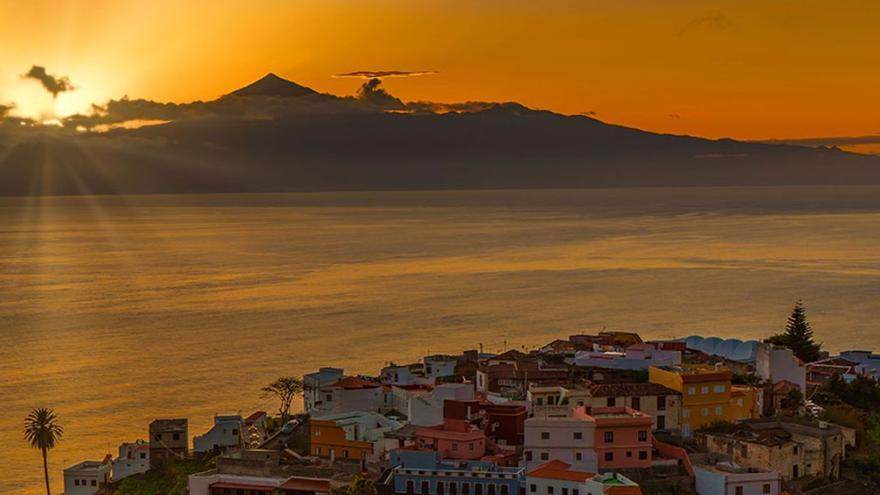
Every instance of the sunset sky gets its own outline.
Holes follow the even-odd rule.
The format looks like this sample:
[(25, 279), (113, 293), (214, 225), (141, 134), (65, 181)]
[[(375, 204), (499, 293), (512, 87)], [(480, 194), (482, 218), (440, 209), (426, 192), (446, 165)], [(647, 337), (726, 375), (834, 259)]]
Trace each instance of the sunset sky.
[[(0, 104), (16, 103), (18, 115), (50, 118), (87, 110), (90, 104), (126, 95), (164, 101), (211, 99), (271, 72), (324, 92), (351, 95), (362, 81), (331, 77), (338, 73), (365, 70), (435, 70), (438, 74), (386, 80), (386, 88), (401, 99), (452, 102), (470, 100), (512, 101), (569, 114), (590, 113), (602, 120), (657, 131), (750, 139), (880, 135), (880, 2), (847, 0), (825, 1), (562, 0), (524, 1), (291, 1), (90, 1), (0, 0)], [(21, 77), (33, 64), (44, 66), (52, 74), (68, 77), (77, 89), (54, 99), (35, 82)]]

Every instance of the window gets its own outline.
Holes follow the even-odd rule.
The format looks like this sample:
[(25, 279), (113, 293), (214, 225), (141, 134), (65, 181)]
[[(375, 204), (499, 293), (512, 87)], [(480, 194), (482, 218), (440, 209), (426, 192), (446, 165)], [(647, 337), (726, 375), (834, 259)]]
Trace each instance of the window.
[(529, 490), (531, 493), (535, 493), (537, 492), (537, 488), (536, 484), (530, 484), (530, 486)]
[(527, 461), (532, 461), (532, 451), (525, 451), (524, 453), (526, 462)]
[(606, 406), (609, 407), (615, 407), (616, 405), (616, 399), (613, 397), (608, 397), (606, 400)]
[(470, 484), (471, 483), (466, 482), (462, 483), (462, 495), (470, 495)]
[(799, 466), (796, 464), (792, 466), (792, 477), (794, 478), (798, 478), (799, 476)]
[(154, 440), (159, 441), (163, 440), (162, 439), (162, 435), (159, 433), (158, 433), (154, 435)]
[(579, 489), (575, 488), (573, 489), (572, 490), (572, 495), (579, 495)]
[(641, 441), (647, 441), (647, 432), (646, 430), (642, 430), (638, 432), (638, 440)]
[(550, 433), (548, 432), (541, 432), (541, 439), (544, 440), (548, 440), (550, 437)]
[(146, 453), (142, 452), (139, 455), (140, 459), (146, 459)]
[(604, 432), (604, 442), (607, 443), (613, 443), (614, 439), (614, 433), (611, 431), (606, 431), (608, 432)]
[(647, 460), (648, 456), (648, 452), (646, 451), (639, 451), (639, 457), (638, 455), (639, 460)]
[(421, 484), (421, 495), (429, 495), (429, 490), (430, 492), (429, 486), (429, 482), (427, 481), (422, 481)]
[(474, 444), (475, 443), (471, 442), (469, 444), (469, 450), (474, 450)]
[(658, 396), (657, 399), (657, 409), (658, 411), (662, 411), (666, 410), (666, 396)]
[(688, 387), (688, 395), (696, 395), (696, 388), (692, 386), (690, 387)]
[(489, 483), (488, 486), (487, 494), (490, 495), (495, 495), (496, 491), (496, 485), (493, 483)]
[(582, 438), (582, 432), (578, 431), (573, 433), (573, 438), (576, 440), (581, 440)]
[(79, 484), (79, 479), (74, 479), (74, 486), (79, 486), (80, 482)]
[(536, 405), (540, 405), (539, 406), (543, 405), (543, 398), (541, 397), (537, 397), (536, 401)]
[(716, 385), (714, 388), (714, 392), (717, 393), (724, 393), (726, 388), (725, 385)]
[(762, 493), (767, 494), (771, 493), (771, 485), (769, 484), (763, 484), (763, 488)]
[(554, 396), (549, 396), (548, 399), (548, 405), (555, 405), (556, 403), (556, 397)]
[(327, 402), (331, 402), (332, 400), (332, 394), (326, 394), (325, 399)]
[(477, 483), (474, 485), (474, 489), (475, 495), (483, 495), (483, 486), (481, 483)]
[(666, 428), (665, 421), (665, 416), (661, 415), (657, 415), (659, 416), (656, 416), (657, 424), (657, 429), (661, 429), (661, 430)]
[(91, 480), (91, 486), (97, 486), (97, 480), (93, 480), (95, 479)]
[(635, 410), (640, 410), (640, 397), (633, 397), (631, 400), (631, 408)]
[(316, 447), (315, 450), (315, 455), (319, 456), (323, 453), (321, 451), (321, 447)]
[(565, 487), (563, 487), (561, 491), (562, 495), (568, 495), (569, 489)]
[(349, 458), (349, 451), (346, 449), (344, 449), (343, 452), (343, 458)]
[(577, 405), (578, 407), (582, 407), (584, 406), (584, 402), (582, 401), (577, 401)]
[(575, 457), (578, 461), (582, 460), (582, 453), (580, 452), (576, 452)]
[(458, 450), (458, 444), (456, 443), (452, 443), (451, 450), (456, 451)]
[(735, 487), (735, 495), (743, 495), (744, 491), (742, 486), (739, 486)]
[(180, 439), (180, 434), (178, 433), (174, 433), (172, 436), (173, 440), (177, 441), (178, 440)]
[(793, 447), (793, 454), (796, 455), (798, 454), (798, 446), (796, 445), (794, 446)]
[(239, 434), (239, 430), (237, 429), (232, 429), (232, 435), (234, 436), (238, 436)]
[(540, 459), (543, 460), (549, 460), (549, 453), (545, 452), (542, 452), (540, 455)]
[(701, 416), (706, 417), (710, 414), (709, 413), (708, 408), (702, 408), (701, 411)]
[(715, 415), (718, 416), (722, 416), (723, 414), (723, 407), (721, 406), (717, 406), (715, 409)]
[(445, 493), (445, 486), (443, 482), (439, 480), (436, 484), (436, 491), (437, 495), (444, 495)]
[(741, 455), (743, 458), (747, 458), (748, 456), (748, 450), (747, 445), (742, 445), (741, 448)]
[(606, 452), (604, 456), (605, 461), (611, 462), (612, 460), (613, 462), (613, 452)]
[(704, 394), (708, 394), (710, 389), (709, 386), (705, 386), (705, 385), (701, 387), (701, 394), (706, 395)]
[(504, 484), (502, 485), (500, 485), (500, 495), (509, 495), (509, 489), (508, 485)]
[(552, 495), (554, 492), (554, 487), (552, 486), (548, 486), (547, 489), (547, 493), (548, 495)]
[(627, 458), (631, 458), (632, 456), (632, 452), (627, 450), (626, 455)]

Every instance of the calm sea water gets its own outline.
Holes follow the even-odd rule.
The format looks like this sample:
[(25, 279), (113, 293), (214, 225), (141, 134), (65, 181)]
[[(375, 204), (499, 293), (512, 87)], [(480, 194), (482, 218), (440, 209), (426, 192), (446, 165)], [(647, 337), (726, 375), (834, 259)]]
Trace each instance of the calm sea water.
[(61, 492), (61, 469), (82, 459), (99, 459), (122, 442), (146, 437), (147, 424), (156, 417), (188, 416), (192, 434), (206, 430), (214, 415), (274, 408), (258, 394), (261, 386), (279, 375), (304, 373), (323, 365), (340, 365), (352, 372), (374, 372), (387, 361), (409, 361), (430, 352), (453, 352), (483, 344), (486, 350), (536, 345), (557, 337), (609, 328), (638, 330), (647, 337), (682, 337), (693, 333), (758, 338), (780, 330), (795, 299), (804, 298), (818, 338), (830, 348), (880, 348), (880, 188), (757, 188), (435, 192), (0, 199), (0, 395), (5, 411), (0, 417), (0, 494), (40, 493), (40, 454), (24, 444), (20, 429), (28, 410), (39, 405), (55, 408), (67, 432), (63, 441), (49, 456), (55, 490)]

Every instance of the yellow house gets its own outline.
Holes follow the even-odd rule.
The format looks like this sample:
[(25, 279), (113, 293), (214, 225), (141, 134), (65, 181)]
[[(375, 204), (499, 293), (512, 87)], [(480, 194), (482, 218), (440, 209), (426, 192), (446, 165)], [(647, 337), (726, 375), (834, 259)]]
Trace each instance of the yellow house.
[(732, 421), (756, 417), (759, 410), (757, 406), (757, 393), (753, 387), (731, 386), (732, 373), (727, 369), (704, 365), (679, 365), (667, 367), (650, 367), (649, 372), (649, 381), (679, 391), (682, 395), (680, 424), (683, 436), (690, 436), (693, 431), (701, 427), (717, 421)]

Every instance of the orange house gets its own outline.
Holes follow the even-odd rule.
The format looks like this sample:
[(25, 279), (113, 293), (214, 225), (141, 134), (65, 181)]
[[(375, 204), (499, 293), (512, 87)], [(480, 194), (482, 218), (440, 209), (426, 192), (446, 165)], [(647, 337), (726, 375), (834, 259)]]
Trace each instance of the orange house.
[(365, 412), (353, 412), (342, 414), (310, 419), (310, 453), (314, 456), (326, 458), (359, 460), (381, 454), (382, 446), (378, 444), (386, 431), (393, 431), (400, 428), (400, 424), (395, 421), (375, 413)]

